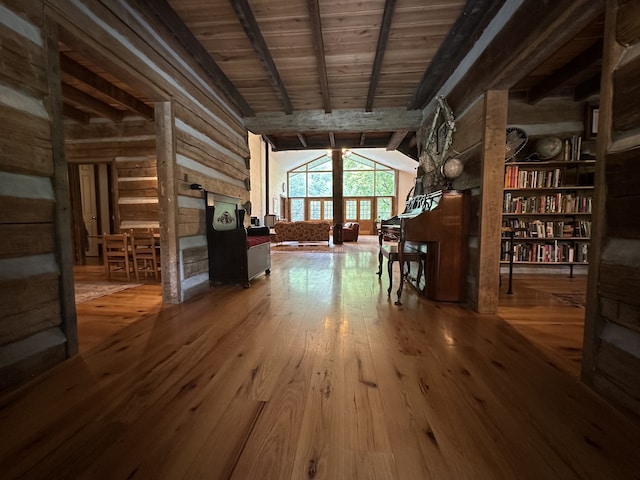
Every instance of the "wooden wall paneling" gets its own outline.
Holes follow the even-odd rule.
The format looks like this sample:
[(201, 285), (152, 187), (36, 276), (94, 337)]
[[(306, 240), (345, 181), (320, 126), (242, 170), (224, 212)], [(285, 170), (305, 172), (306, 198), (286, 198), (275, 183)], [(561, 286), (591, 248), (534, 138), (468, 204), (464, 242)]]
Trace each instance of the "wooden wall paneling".
[[(126, 231), (132, 228), (156, 228), (160, 222), (160, 217), (157, 176), (157, 162), (156, 155), (150, 156), (129, 156), (117, 157), (114, 162), (117, 192), (117, 207), (120, 231)], [(148, 188), (148, 195), (138, 195), (132, 185), (142, 183)]]
[(11, 172), (49, 176), (53, 174), (50, 125), (48, 120), (32, 115), (25, 111), (13, 108), (0, 104), (0, 116), (3, 120), (3, 124), (0, 130), (0, 151), (2, 151), (2, 170)]
[(86, 257), (85, 246), (88, 247), (88, 238), (85, 236), (86, 228), (84, 221), (82, 209), (82, 198), (80, 182), (80, 176), (79, 165), (68, 164), (68, 170), (69, 188), (70, 196), (72, 233), (74, 257), (76, 265), (82, 265), (86, 263)]
[(509, 103), (508, 124), (523, 127), (531, 139), (529, 142), (533, 143), (534, 137), (550, 135), (564, 135), (581, 134), (584, 129), (584, 104), (567, 98), (554, 97), (546, 98), (533, 105), (526, 103), (525, 99), (511, 97)]
[[(627, 48), (615, 40), (621, 36), (637, 37), (629, 31), (640, 31), (640, 9), (627, 9), (627, 2), (622, 0), (607, 0), (602, 81), (597, 145), (596, 182), (592, 220), (592, 238), (590, 250), (590, 264), (588, 281), (582, 377), (584, 381), (613, 403), (619, 405), (640, 419), (640, 385), (638, 381), (640, 369), (640, 334), (638, 330), (638, 304), (637, 296), (640, 274), (640, 226), (634, 213), (640, 193), (638, 178), (637, 157), (640, 150), (640, 135), (626, 135), (624, 152), (615, 141), (618, 128), (637, 129), (638, 119), (637, 111), (640, 107), (635, 99), (629, 100), (630, 108), (623, 107), (621, 97), (630, 89), (629, 75), (638, 69), (636, 53), (640, 47), (640, 42), (636, 39)], [(617, 23), (621, 18), (619, 8), (629, 13), (620, 27)], [(627, 209), (627, 216), (618, 212), (619, 207)], [(620, 36), (619, 27), (625, 30)]]
[(54, 273), (48, 273), (22, 278), (16, 278), (0, 281), (0, 310), (2, 314), (2, 320), (0, 324), (0, 345), (5, 345), (17, 341), (54, 326), (61, 326), (61, 313), (59, 295), (58, 275)]
[(65, 122), (65, 138), (68, 143), (73, 143), (73, 141), (79, 141), (86, 142), (92, 139), (117, 138), (155, 138), (155, 127), (154, 122), (138, 117), (125, 117), (121, 123), (116, 123), (103, 119), (93, 119), (89, 124), (82, 124), (75, 122)]
[(119, 182), (118, 188), (122, 195), (126, 197), (158, 197), (158, 193), (157, 176), (152, 179), (129, 179)]
[[(41, 45), (33, 42), (25, 41), (25, 37), (3, 24), (0, 24), (0, 44), (3, 54), (3, 83), (37, 97), (45, 96), (47, 88), (46, 72), (44, 68), (45, 62), (44, 52)], [(23, 61), (25, 57), (30, 58), (28, 62)]]
[(226, 175), (243, 181), (248, 175), (248, 170), (245, 165), (226, 157), (224, 153), (212, 149), (212, 147), (190, 135), (185, 135), (184, 131), (176, 131), (177, 141), (177, 153), (198, 162), (204, 166), (212, 168)]
[[(205, 224), (205, 213), (203, 208), (202, 210), (191, 208), (184, 208), (180, 207), (178, 210), (179, 228), (179, 237), (201, 235), (206, 235)], [(202, 201), (203, 205), (204, 201)]]
[(163, 303), (180, 303), (182, 299), (182, 290), (179, 259), (178, 213), (175, 207), (177, 200), (176, 150), (174, 126), (174, 111), (172, 101), (166, 102), (156, 102), (154, 116), (156, 124), (157, 140), (157, 158), (159, 215), (162, 220), (160, 231), (161, 253), (160, 251), (163, 283)]
[(249, 193), (246, 188), (244, 182), (239, 180), (221, 176), (217, 178), (203, 174), (201, 170), (195, 170), (201, 166), (197, 165), (190, 165), (186, 167), (181, 164), (183, 160), (178, 158), (177, 173), (177, 178), (179, 179), (178, 190), (179, 194), (188, 194), (190, 184), (195, 183), (201, 184), (205, 190), (216, 193), (240, 198), (243, 203), (249, 199)]
[(609, 398), (613, 398), (618, 406), (625, 410), (636, 419), (640, 419), (640, 378), (637, 374), (640, 370), (640, 358), (630, 354), (603, 339), (599, 348), (598, 361), (594, 375), (594, 387)]
[[(626, 265), (606, 263), (603, 261), (600, 265), (600, 274), (601, 282), (600, 295), (609, 299), (617, 301), (620, 304), (629, 305), (633, 307), (640, 307), (640, 299), (637, 292), (640, 291), (640, 278), (637, 273), (637, 268), (634, 264)], [(624, 242), (616, 241), (616, 246), (620, 251), (618, 257), (625, 257), (630, 260), (638, 260), (638, 255), (634, 255), (639, 245), (637, 242)], [(632, 327), (636, 331), (637, 326)]]
[(61, 329), (66, 339), (65, 349), (68, 357), (75, 355), (78, 351), (77, 326), (74, 283), (72, 267), (73, 263), (73, 257), (71, 231), (71, 222), (68, 177), (68, 168), (65, 157), (64, 132), (62, 108), (61, 81), (58, 46), (57, 26), (51, 18), (45, 17), (43, 30), (47, 60), (46, 64), (49, 94), (45, 100), (45, 104), (52, 120), (51, 129), (51, 143), (53, 156), (54, 174), (52, 180), (56, 202), (55, 215), (57, 258), (60, 270), (60, 293)]
[(151, 155), (155, 155), (155, 138), (150, 138), (143, 141), (136, 142), (132, 142), (125, 140), (103, 141), (97, 141), (93, 143), (79, 143), (67, 142), (66, 147), (66, 151), (73, 163), (107, 163), (117, 157), (130, 156), (138, 157)]
[(450, 152), (456, 151), (463, 155), (475, 147), (481, 144), (483, 139), (484, 109), (483, 97), (479, 97), (472, 105), (463, 112), (454, 112), (456, 127)]
[(16, 197), (0, 196), (0, 223), (35, 223), (52, 222), (54, 214), (55, 202), (49, 199), (37, 198), (20, 198)]
[(496, 313), (498, 305), (500, 258), (501, 216), (502, 208), (504, 177), (504, 165), (508, 103), (508, 91), (490, 91), (485, 92), (484, 109), (483, 149), (479, 225), (479, 257), (477, 295), (478, 299), (476, 309), (480, 313)]
[(182, 250), (183, 265), (185, 278), (190, 278), (204, 273), (208, 273), (208, 252), (206, 247), (201, 247), (197, 248), (190, 248)]
[(228, 151), (230, 157), (236, 156), (242, 159), (248, 154), (248, 132), (244, 129), (242, 130), (225, 128), (219, 123), (219, 119), (213, 118), (204, 110), (203, 106), (176, 102), (176, 117), (186, 125), (205, 135), (210, 139), (214, 139), (217, 144), (224, 150)]
[(612, 139), (611, 130), (613, 121), (612, 116), (613, 86), (613, 71), (625, 49), (616, 41), (616, 32), (617, 0), (607, 0), (606, 7), (599, 114), (599, 119), (597, 143), (597, 158), (601, 161), (596, 161), (595, 184), (593, 199), (592, 224), (592, 233), (589, 249), (591, 260), (589, 267), (587, 286), (587, 301), (585, 307), (585, 321), (581, 378), (587, 384), (593, 386), (593, 373), (595, 368), (597, 349), (600, 334), (606, 324), (600, 314), (599, 286), (600, 282), (600, 260), (605, 241), (606, 223), (606, 162), (608, 146)]
[(640, 57), (636, 57), (616, 70), (613, 75), (613, 127), (616, 132), (623, 132), (640, 128), (640, 86), (637, 79), (640, 78)]
[(149, 178), (151, 182), (153, 179), (157, 179), (157, 160), (155, 156), (143, 157), (132, 157), (128, 156), (116, 158), (116, 164), (118, 168), (118, 174), (119, 178), (132, 178), (130, 177)]
[(41, 224), (0, 224), (0, 258), (23, 257), (51, 253), (55, 250), (55, 234), (53, 224), (49, 223)]
[[(628, 150), (608, 154), (606, 158), (605, 177), (608, 192), (606, 211), (607, 234), (611, 237), (634, 239), (640, 241), (640, 230), (638, 226), (640, 222), (640, 210), (638, 206), (640, 202), (640, 192), (638, 188), (638, 182), (640, 178), (640, 147)], [(640, 242), (636, 248), (640, 249)]]
[(616, 31), (616, 39), (618, 43), (625, 46), (638, 43), (640, 39), (640, 24), (637, 20), (640, 16), (640, 4), (635, 1), (629, 1), (625, 2), (621, 2), (618, 9), (616, 22), (617, 26)]

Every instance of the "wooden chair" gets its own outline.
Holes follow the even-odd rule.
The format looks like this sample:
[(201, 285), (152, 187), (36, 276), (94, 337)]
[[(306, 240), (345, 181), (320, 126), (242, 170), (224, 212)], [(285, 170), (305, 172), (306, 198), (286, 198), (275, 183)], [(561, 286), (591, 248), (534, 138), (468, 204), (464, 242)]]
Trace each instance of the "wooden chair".
[(152, 273), (154, 280), (158, 280), (158, 273), (159, 267), (155, 236), (153, 230), (148, 230), (144, 232), (137, 231), (132, 231), (130, 236), (134, 270), (137, 282), (139, 282), (141, 273), (144, 273), (145, 278)]
[(121, 271), (125, 273), (127, 281), (130, 281), (131, 263), (130, 252), (127, 235), (123, 234), (105, 234), (103, 236), (103, 251), (105, 268), (107, 273), (108, 280), (110, 281), (113, 272)]

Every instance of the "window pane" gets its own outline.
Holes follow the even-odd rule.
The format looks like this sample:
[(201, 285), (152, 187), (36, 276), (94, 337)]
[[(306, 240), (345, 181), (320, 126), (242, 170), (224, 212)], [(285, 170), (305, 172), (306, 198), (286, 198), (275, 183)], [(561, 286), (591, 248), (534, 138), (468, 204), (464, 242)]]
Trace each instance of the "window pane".
[(306, 173), (289, 173), (289, 197), (302, 197), (306, 196)]
[(344, 172), (343, 178), (344, 180), (344, 196), (374, 196), (374, 171), (353, 171), (351, 172)]
[(371, 220), (371, 201), (369, 200), (360, 200), (359, 219), (360, 220)]
[(345, 216), (346, 220), (353, 221), (357, 220), (357, 200), (347, 200), (345, 206), (346, 206), (345, 211)]
[(374, 170), (374, 162), (372, 161), (361, 158), (362, 157), (350, 156), (352, 157), (345, 158), (343, 164), (343, 170)]
[(332, 195), (332, 173), (328, 172), (309, 172), (308, 177), (308, 196), (313, 197), (326, 197)]
[(381, 220), (385, 220), (391, 218), (392, 214), (391, 209), (391, 198), (377, 198), (377, 218)]
[(305, 220), (305, 199), (291, 199), (291, 221), (300, 221)]
[(309, 171), (332, 171), (332, 163), (331, 159), (323, 156), (322, 158), (312, 161), (307, 164)]
[(324, 220), (333, 220), (333, 201), (331, 200), (325, 200), (324, 203)]
[(389, 170), (377, 170), (376, 173), (376, 177), (375, 196), (393, 196), (395, 193), (395, 176), (393, 171)]
[(309, 203), (309, 219), (312, 220), (321, 220), (321, 201), (319, 200), (311, 200)]

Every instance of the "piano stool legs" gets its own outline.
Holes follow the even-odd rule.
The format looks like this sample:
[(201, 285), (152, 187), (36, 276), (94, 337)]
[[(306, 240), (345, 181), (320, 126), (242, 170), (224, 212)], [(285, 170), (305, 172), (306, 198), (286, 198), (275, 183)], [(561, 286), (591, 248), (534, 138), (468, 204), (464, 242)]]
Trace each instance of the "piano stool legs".
[[(382, 245), (379, 252), (379, 268), (377, 274), (381, 279), (383, 258), (387, 257), (387, 269), (389, 280), (389, 286), (387, 290), (388, 297), (391, 296), (393, 285), (393, 263), (399, 261), (398, 244)], [(400, 271), (400, 284), (397, 293), (396, 305), (402, 305), (401, 298), (404, 280), (410, 273), (410, 262), (417, 262), (419, 266), (418, 271), (418, 280), (424, 272), (422, 264), (425, 256), (420, 252), (412, 251), (404, 251), (404, 263), (407, 267), (406, 272)], [(401, 270), (404, 270), (404, 265), (401, 265)]]

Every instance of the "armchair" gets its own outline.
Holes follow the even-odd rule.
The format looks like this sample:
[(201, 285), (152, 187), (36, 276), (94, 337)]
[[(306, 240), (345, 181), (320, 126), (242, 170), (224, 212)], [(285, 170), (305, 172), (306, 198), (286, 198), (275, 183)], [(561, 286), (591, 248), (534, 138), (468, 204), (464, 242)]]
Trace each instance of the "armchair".
[(357, 242), (359, 233), (359, 223), (355, 222), (348, 222), (343, 225), (343, 241), (345, 242), (350, 241)]

